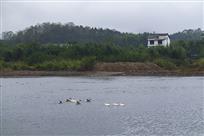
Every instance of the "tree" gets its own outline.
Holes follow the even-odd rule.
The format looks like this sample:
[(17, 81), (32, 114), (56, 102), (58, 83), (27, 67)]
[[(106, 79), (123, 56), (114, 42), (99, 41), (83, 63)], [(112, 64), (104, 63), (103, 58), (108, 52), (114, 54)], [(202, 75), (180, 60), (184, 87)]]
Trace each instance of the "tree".
[(14, 33), (11, 31), (6, 31), (8, 32), (3, 32), (2, 35), (2, 39), (5, 40), (12, 40), (13, 36), (14, 38)]

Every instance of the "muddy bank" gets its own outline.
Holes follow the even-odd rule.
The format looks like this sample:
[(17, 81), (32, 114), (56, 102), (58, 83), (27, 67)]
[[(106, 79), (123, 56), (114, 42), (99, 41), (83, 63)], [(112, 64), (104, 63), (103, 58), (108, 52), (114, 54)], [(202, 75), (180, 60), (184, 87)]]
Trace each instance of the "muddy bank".
[(171, 70), (166, 70), (153, 63), (143, 63), (125, 62), (119, 62), (115, 63), (97, 63), (92, 71), (31, 71), (25, 70), (21, 71), (5, 70), (1, 70), (0, 72), (0, 76), (3, 77), (7, 77), (11, 76), (15, 77), (28, 76), (121, 76), (125, 75), (140, 76), (204, 76), (204, 70), (200, 69), (192, 68), (179, 69)]
[(111, 72), (95, 71), (85, 71), (81, 72), (75, 71), (32, 71), (25, 70), (21, 71), (1, 71), (0, 73), (0, 77), (28, 77), (33, 76), (31, 77), (36, 76), (113, 76), (122, 75), (125, 73), (121, 72)]
[(124, 72), (126, 74), (141, 74), (143, 75), (144, 74), (146, 75), (151, 74), (149, 75), (154, 74), (159, 74), (168, 73), (169, 71), (163, 69), (157, 65), (152, 63), (142, 63), (126, 62), (118, 62), (116, 63), (100, 63), (96, 64), (95, 69), (97, 71), (115, 72)]
[(100, 63), (96, 64), (95, 69), (97, 71), (115, 72), (123, 72), (124, 75), (133, 75), (150, 76), (203, 76), (204, 74), (204, 69), (194, 68), (181, 68), (172, 70), (168, 70), (164, 69), (153, 63), (145, 63), (127, 62), (118, 62), (116, 63)]

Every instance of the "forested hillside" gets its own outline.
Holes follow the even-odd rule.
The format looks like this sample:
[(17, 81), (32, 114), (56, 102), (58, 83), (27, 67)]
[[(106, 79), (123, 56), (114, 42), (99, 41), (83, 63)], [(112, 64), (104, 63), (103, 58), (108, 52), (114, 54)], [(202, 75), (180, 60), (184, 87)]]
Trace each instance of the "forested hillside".
[[(146, 45), (147, 41), (147, 38), (150, 33), (135, 34), (131, 33), (122, 33), (118, 31), (109, 29), (95, 28), (80, 26), (76, 25), (73, 23), (62, 24), (58, 23), (42, 23), (44, 24), (40, 24), (24, 29), (26, 30), (19, 31), (15, 33), (10, 31), (11, 32), (4, 32), (3, 35), (3, 39), (8, 42), (13, 44), (20, 43), (33, 43), (48, 44), (46, 43), (63, 44), (67, 43), (71, 44), (78, 43), (84, 44), (85, 43), (108, 44), (124, 46), (131, 45), (135, 46), (142, 45)], [(180, 32), (170, 35), (170, 37), (172, 41), (179, 40), (200, 40), (202, 32), (200, 28), (195, 30), (189, 29), (190, 30), (185, 30), (182, 32)]]
[(189, 41), (194, 40), (201, 40), (202, 37), (204, 33), (200, 28), (194, 30), (192, 29), (183, 30), (182, 32), (178, 32), (171, 35), (170, 34), (171, 40), (175, 41), (176, 40), (185, 40)]
[(9, 42), (16, 43), (29, 43), (33, 42), (42, 44), (49, 43), (61, 44), (68, 43), (72, 44), (75, 43), (83, 43), (112, 44), (124, 46), (127, 45), (133, 45), (146, 44), (146, 39), (148, 35), (147, 33), (142, 34), (138, 34), (122, 33), (118, 31), (114, 30), (107, 29), (86, 27), (74, 25), (73, 23), (68, 23), (63, 25), (59, 23), (58, 24), (54, 23), (44, 23), (38, 25), (32, 26), (24, 30), (20, 31), (16, 33), (11, 32), (5, 32), (3, 35), (4, 40), (11, 41)]

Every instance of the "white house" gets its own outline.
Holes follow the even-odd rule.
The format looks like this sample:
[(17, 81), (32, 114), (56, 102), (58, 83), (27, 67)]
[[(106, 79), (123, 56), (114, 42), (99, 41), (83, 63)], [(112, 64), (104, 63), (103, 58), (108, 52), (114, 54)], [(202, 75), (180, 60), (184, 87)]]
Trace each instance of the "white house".
[(170, 38), (168, 34), (169, 33), (160, 33), (156, 34), (157, 33), (149, 35), (148, 40), (148, 44), (147, 45), (148, 47), (157, 46), (165, 46), (165, 47), (169, 45), (170, 45)]

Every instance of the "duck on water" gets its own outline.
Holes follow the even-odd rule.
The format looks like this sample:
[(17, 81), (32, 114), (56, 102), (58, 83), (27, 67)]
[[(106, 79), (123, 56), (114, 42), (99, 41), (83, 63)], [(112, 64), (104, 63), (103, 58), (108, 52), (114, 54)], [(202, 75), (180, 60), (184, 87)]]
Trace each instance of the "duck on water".
[(87, 99), (84, 101), (88, 102), (91, 102), (91, 99)]
[(82, 104), (79, 102), (82, 100), (78, 100), (71, 98), (67, 99), (64, 101), (74, 103), (78, 105), (78, 104)]

